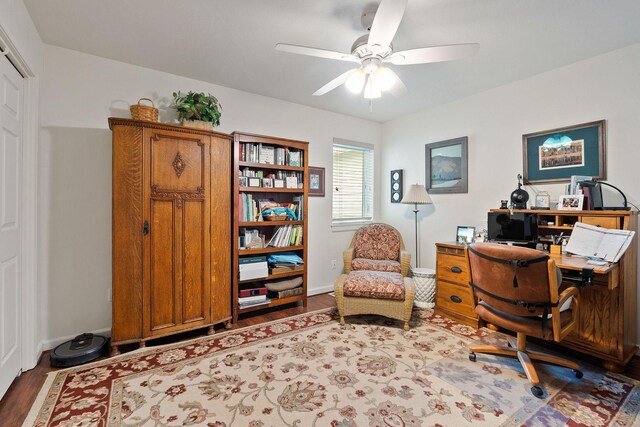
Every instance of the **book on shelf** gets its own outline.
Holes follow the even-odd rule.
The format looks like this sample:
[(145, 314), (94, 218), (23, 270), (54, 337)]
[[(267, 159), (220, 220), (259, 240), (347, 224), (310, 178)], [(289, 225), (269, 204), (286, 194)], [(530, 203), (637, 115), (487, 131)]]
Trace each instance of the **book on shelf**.
[(243, 297), (239, 297), (238, 300), (239, 303), (247, 303), (252, 302), (263, 301), (267, 299), (267, 294), (261, 294), (263, 295), (258, 295)]
[(576, 222), (571, 233), (566, 249), (567, 252), (582, 256), (601, 259), (610, 262), (618, 262), (632, 242), (635, 232), (631, 230), (622, 230), (603, 228), (579, 222)]
[(240, 193), (238, 197), (239, 202), (238, 217), (239, 221), (244, 222), (250, 222), (255, 221), (258, 216), (258, 206), (257, 201), (253, 199), (253, 195), (250, 193)]
[(302, 166), (301, 156), (301, 152), (297, 150), (289, 150), (289, 162), (288, 162), (290, 166)]
[(271, 299), (267, 298), (268, 299), (256, 301), (240, 302), (238, 304), (240, 309), (244, 308), (268, 304), (271, 302)]
[(263, 286), (263, 287), (252, 288), (246, 289), (240, 289), (239, 292), (239, 297), (248, 297), (260, 295), (265, 295), (269, 292), (267, 288)]
[(286, 156), (285, 155), (286, 153), (285, 148), (280, 147), (276, 147), (275, 150), (275, 164), (278, 165), (284, 165), (286, 160)]
[(296, 196), (292, 198), (292, 202), (296, 205), (296, 210), (294, 210), (299, 221), (300, 220), (304, 220), (304, 196)]
[(275, 158), (275, 148), (272, 146), (264, 145), (260, 144), (260, 147), (258, 163), (269, 164), (274, 164)]
[(239, 264), (249, 264), (265, 262), (267, 261), (267, 257), (263, 255), (259, 255), (261, 256), (247, 256), (239, 258)]
[(277, 247), (296, 246), (302, 244), (302, 231), (303, 229), (301, 225), (290, 225), (281, 226), (277, 228), (267, 245), (269, 247)]
[(292, 296), (301, 295), (302, 295), (303, 291), (303, 288), (304, 287), (300, 286), (295, 288), (279, 291), (269, 291), (269, 296), (273, 298), (284, 298)]

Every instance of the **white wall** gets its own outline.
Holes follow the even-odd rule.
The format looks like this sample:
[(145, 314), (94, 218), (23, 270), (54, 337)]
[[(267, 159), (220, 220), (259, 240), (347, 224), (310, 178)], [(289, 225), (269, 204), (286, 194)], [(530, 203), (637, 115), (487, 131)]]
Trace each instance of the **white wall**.
[[(218, 97), (223, 106), (220, 132), (242, 131), (310, 141), (310, 165), (326, 168), (327, 184), (329, 190), (332, 164), (331, 145), (334, 137), (371, 143), (379, 147), (381, 139), (380, 124), (210, 84), (52, 46), (45, 45), (45, 71), (41, 86), (40, 207), (40, 273), (42, 285), (47, 291), (45, 305), (47, 347), (83, 331), (107, 330), (111, 324), (111, 304), (107, 302), (107, 291), (111, 284), (111, 136), (107, 121), (108, 116), (130, 117), (129, 106), (141, 97), (153, 98), (160, 109), (160, 122), (175, 120), (174, 112), (168, 108), (172, 92), (193, 90), (210, 92)], [(310, 293), (329, 291), (342, 268), (341, 253), (348, 245), (353, 232), (331, 232), (331, 192), (327, 190), (327, 197), (309, 197), (309, 246), (308, 263)], [(338, 259), (338, 269), (330, 270), (331, 259)]]
[[(630, 200), (637, 204), (640, 199), (640, 178), (638, 133), (640, 112), (640, 43), (632, 46), (539, 75), (383, 124), (383, 161), (381, 171), (387, 176), (392, 169), (404, 168), (405, 191), (411, 182), (425, 183), (425, 144), (462, 136), (468, 136), (469, 189), (467, 194), (432, 195), (434, 206), (422, 206), (419, 216), (422, 267), (435, 267), (435, 242), (455, 241), (456, 225), (485, 226), (487, 209), (499, 207), (500, 199), (507, 199), (516, 186), (516, 175), (523, 171), (522, 134), (603, 119), (607, 120), (607, 181), (621, 188)], [(382, 181), (382, 218), (397, 227), (405, 237), (408, 249), (415, 253), (414, 225), (412, 207), (386, 202), (389, 191), (389, 179)], [(561, 185), (535, 185), (536, 189), (549, 191), (554, 201), (561, 192)], [(535, 193), (527, 187), (531, 197)]]

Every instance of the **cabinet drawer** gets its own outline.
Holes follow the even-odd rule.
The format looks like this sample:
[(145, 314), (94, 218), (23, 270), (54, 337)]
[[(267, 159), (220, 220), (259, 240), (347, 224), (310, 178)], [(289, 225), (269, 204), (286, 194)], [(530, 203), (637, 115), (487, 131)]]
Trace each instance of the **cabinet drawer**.
[(474, 317), (476, 316), (474, 309), (475, 305), (472, 292), (469, 286), (465, 286), (449, 283), (438, 279), (436, 294), (436, 305), (461, 314)]
[(620, 217), (615, 217), (593, 216), (583, 216), (579, 218), (581, 222), (588, 224), (605, 228), (614, 229), (620, 229)]
[(437, 274), (438, 280), (445, 280), (467, 286), (470, 279), (466, 257), (461, 257), (459, 256), (438, 254), (437, 261)]

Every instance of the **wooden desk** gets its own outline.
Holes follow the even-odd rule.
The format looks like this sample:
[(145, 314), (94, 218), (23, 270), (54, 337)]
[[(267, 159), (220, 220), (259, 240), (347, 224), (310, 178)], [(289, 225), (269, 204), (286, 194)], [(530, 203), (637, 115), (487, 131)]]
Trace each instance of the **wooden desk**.
[(565, 255), (549, 254), (550, 258), (555, 262), (556, 266), (562, 270), (565, 276), (572, 276), (576, 273), (581, 272), (584, 268), (592, 269), (594, 276), (593, 285), (603, 285), (610, 289), (616, 289), (619, 285), (619, 273), (620, 269), (618, 263), (612, 263), (602, 266), (588, 264), (587, 259), (581, 257), (569, 255)]
[[(619, 262), (605, 266), (588, 265), (584, 258), (565, 255), (550, 255), (565, 276), (575, 273), (585, 267), (593, 267), (594, 277), (592, 285), (580, 288), (578, 315), (578, 324), (574, 330), (558, 344), (602, 359), (604, 368), (616, 372), (622, 372), (625, 366), (637, 351), (637, 249), (638, 213), (629, 211), (570, 211), (524, 210), (519, 212), (532, 212), (538, 214), (540, 237), (562, 233), (569, 235), (576, 221), (612, 228), (637, 231), (634, 240)], [(468, 266), (468, 261), (459, 257), (467, 257), (466, 248), (455, 244), (437, 243), (436, 309), (436, 313), (453, 318), (466, 324), (476, 326), (481, 323), (475, 313), (469, 314), (464, 300), (456, 304), (449, 303), (446, 298), (448, 289), (461, 290), (462, 283), (454, 283), (457, 287), (452, 285), (445, 261), (457, 255), (459, 265)], [(491, 210), (495, 212), (510, 212), (506, 210)], [(476, 305), (473, 297), (470, 304)], [(563, 286), (570, 285), (566, 280)]]

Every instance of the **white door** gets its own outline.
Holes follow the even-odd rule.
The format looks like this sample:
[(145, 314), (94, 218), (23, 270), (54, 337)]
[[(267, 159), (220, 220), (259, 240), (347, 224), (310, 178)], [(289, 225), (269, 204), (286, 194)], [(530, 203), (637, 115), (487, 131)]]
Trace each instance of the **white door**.
[(21, 277), (20, 269), (21, 259), (21, 225), (19, 221), (21, 213), (20, 203), (21, 193), (22, 137), (23, 79), (6, 57), (0, 56), (0, 398), (4, 395), (14, 378), (20, 373), (21, 361), (19, 327), (21, 301), (20, 297)]

